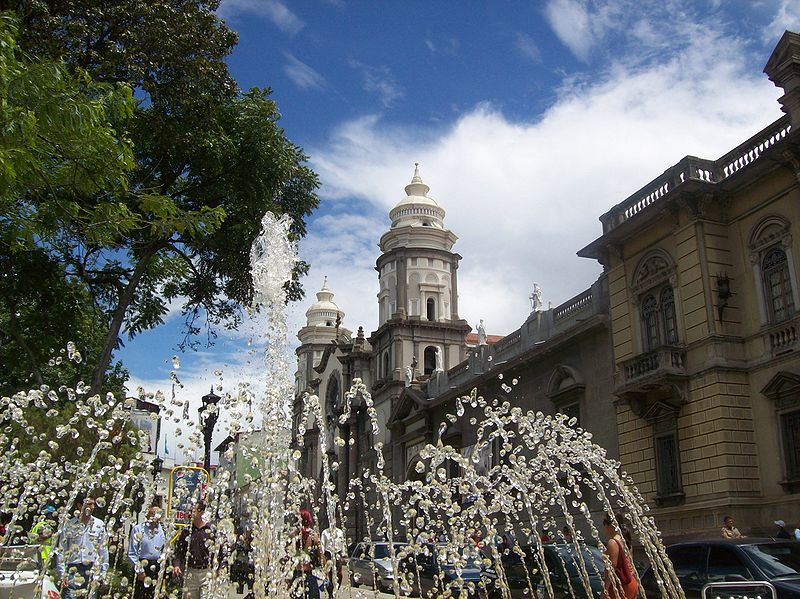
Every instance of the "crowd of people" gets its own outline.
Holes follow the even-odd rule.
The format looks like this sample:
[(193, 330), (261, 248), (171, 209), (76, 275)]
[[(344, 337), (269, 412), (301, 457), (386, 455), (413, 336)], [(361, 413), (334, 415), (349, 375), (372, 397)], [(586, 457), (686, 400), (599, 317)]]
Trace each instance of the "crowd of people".
[[(169, 578), (182, 587), (184, 599), (200, 599), (211, 566), (214, 529), (205, 518), (205, 504), (201, 501), (194, 505), (189, 523), (182, 527), (169, 557), (168, 567), (163, 574), (160, 570), (165, 564), (165, 551), (170, 545), (162, 522), (163, 513), (160, 507), (152, 506), (147, 510), (145, 520), (131, 528), (127, 544), (127, 556), (134, 574), (134, 599), (153, 599), (159, 583)], [(94, 498), (86, 497), (77, 501), (77, 510), (58, 533), (57, 509), (46, 504), (27, 536), (28, 543), (38, 545), (43, 564), (53, 564), (57, 582), (65, 599), (76, 599), (94, 593), (99, 585), (104, 584), (109, 568), (109, 540), (106, 524), (94, 515), (97, 504)], [(322, 589), (331, 597), (342, 583), (348, 551), (344, 532), (334, 525), (326, 527), (320, 535), (310, 510), (300, 509), (298, 516), (297, 527), (292, 535), (294, 577), (291, 586), (297, 596), (319, 599)], [(638, 584), (632, 568), (634, 543), (625, 518), (621, 513), (604, 517), (603, 528), (606, 537), (605, 550), (611, 569), (604, 574), (605, 599), (634, 599), (638, 593)], [(573, 543), (573, 530), (565, 525), (557, 540), (546, 530), (528, 538), (528, 543)], [(800, 541), (800, 529), (788, 526), (784, 520), (776, 520), (773, 538)], [(724, 516), (721, 537), (728, 539), (744, 538), (731, 516)], [(511, 532), (493, 540), (500, 551), (510, 550), (518, 543)], [(3, 514), (0, 518), (0, 540), (11, 533), (13, 519)], [(473, 534), (476, 548), (485, 544)]]

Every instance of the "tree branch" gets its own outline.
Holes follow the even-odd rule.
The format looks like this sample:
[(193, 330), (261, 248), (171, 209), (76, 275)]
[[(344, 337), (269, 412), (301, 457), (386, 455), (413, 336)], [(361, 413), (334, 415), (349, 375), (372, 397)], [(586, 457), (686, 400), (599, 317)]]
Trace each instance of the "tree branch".
[(93, 395), (99, 393), (102, 387), (106, 371), (110, 363), (113, 351), (117, 344), (118, 337), (128, 309), (133, 299), (140, 282), (150, 264), (152, 259), (159, 250), (167, 246), (167, 242), (159, 240), (152, 243), (146, 247), (121, 295), (113, 312), (113, 316), (102, 349), (100, 356), (94, 370), (90, 392)]

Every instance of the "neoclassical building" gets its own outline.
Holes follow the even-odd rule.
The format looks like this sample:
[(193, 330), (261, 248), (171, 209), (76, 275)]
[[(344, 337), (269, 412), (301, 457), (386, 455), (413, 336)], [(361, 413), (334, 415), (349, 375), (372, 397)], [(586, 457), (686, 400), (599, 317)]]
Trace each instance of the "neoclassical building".
[[(396, 480), (411, 479), (420, 448), (431, 441), (457, 397), (477, 388), (482, 395), (502, 397), (523, 408), (572, 415), (630, 474), (649, 504), (666, 541), (719, 534), (723, 516), (731, 513), (745, 534), (771, 534), (777, 518), (800, 527), (800, 205), (800, 35), (786, 31), (768, 61), (764, 72), (785, 93), (779, 100), (786, 115), (715, 160), (687, 156), (601, 216), (602, 235), (579, 251), (578, 255), (601, 262), (604, 274), (582, 293), (559, 306), (522, 315), (520, 328), (499, 340), (478, 346), (469, 326), (458, 314), (456, 235), (444, 227), (445, 210), (432, 199), (417, 170), (402, 199), (389, 213), (391, 225), (381, 238), (377, 262), (379, 323), (368, 337), (360, 326), (355, 336), (342, 326), (344, 315), (325, 284), (308, 312), (308, 324), (299, 334), (296, 412), (302, 413), (302, 392), (309, 390), (321, 397), (323, 417), (346, 443), (327, 447), (340, 466), (335, 476), (339, 496), (347, 494), (347, 480), (376, 465), (374, 446), (379, 442), (386, 471)], [(448, 429), (444, 440), (467, 455), (474, 450), (475, 433), (463, 420)], [(319, 478), (318, 437), (313, 427), (305, 435), (304, 467), (306, 475)], [(351, 399), (348, 422), (339, 422), (353, 378), (363, 379), (375, 402), (371, 408), (358, 396)], [(349, 539), (367, 535), (364, 507), (352, 501), (346, 517)], [(498, 458), (490, 452), (479, 460), (490, 465)], [(519, 382), (512, 386), (500, 382), (499, 374)], [(371, 417), (381, 425), (373, 434)]]
[(766, 75), (786, 93), (780, 100), (785, 115), (715, 161), (687, 156), (602, 216), (602, 236), (581, 250), (579, 255), (600, 260), (608, 277), (614, 361), (613, 367), (620, 459), (653, 508), (661, 529), (667, 539), (717, 534), (724, 514), (732, 514), (745, 534), (774, 533), (774, 519), (800, 526), (800, 362), (798, 264), (800, 252), (800, 35), (786, 31), (765, 67)]

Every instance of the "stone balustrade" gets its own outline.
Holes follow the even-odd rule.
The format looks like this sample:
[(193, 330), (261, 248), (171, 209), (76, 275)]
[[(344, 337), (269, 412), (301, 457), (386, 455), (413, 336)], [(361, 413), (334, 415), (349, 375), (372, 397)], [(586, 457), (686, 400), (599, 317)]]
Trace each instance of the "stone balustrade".
[(600, 218), (605, 234), (674, 191), (681, 185), (691, 180), (714, 184), (722, 181), (756, 161), (766, 150), (776, 145), (788, 135), (791, 129), (789, 116), (779, 119), (739, 146), (715, 161), (688, 156), (667, 170), (661, 175), (641, 188)]
[(625, 361), (622, 365), (625, 377), (625, 384), (634, 382), (639, 379), (661, 373), (666, 374), (686, 374), (686, 354), (683, 348), (671, 346), (664, 346)]
[(788, 325), (768, 333), (769, 341), (769, 346), (773, 356), (789, 352), (794, 350), (799, 343), (795, 325)]
[(591, 288), (553, 309), (553, 315), (554, 321), (559, 322), (587, 309), (592, 307), (593, 294)]
[(447, 373), (448, 378), (452, 380), (453, 378), (457, 377), (462, 374), (467, 372), (469, 368), (469, 361), (468, 359), (461, 362), (448, 370)]
[(467, 359), (453, 366), (428, 384), (428, 397), (434, 397), (439, 393), (466, 385), (473, 379), (486, 374), (521, 355), (547, 342), (555, 337), (559, 337), (574, 327), (597, 315), (608, 314), (608, 292), (606, 279), (602, 276), (591, 287), (556, 307), (531, 313), (521, 327), (493, 344), (470, 348)]

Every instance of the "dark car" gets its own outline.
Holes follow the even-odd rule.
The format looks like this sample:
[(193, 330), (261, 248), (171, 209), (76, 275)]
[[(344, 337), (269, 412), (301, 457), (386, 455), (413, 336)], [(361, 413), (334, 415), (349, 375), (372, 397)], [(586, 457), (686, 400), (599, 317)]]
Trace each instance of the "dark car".
[(535, 545), (521, 546), (524, 557), (511, 550), (500, 554), (501, 572), (491, 551), (484, 550), (484, 556), (492, 565), (486, 569), (487, 587), (491, 596), (502, 596), (496, 586), (503, 586), (508, 588), (512, 597), (529, 598), (539, 595), (548, 596), (541, 573), (546, 569), (555, 599), (569, 598), (588, 599), (587, 584), (593, 598), (599, 597), (603, 590), (602, 576), (604, 565), (602, 552), (596, 547), (581, 545), (577, 547), (573, 544), (546, 544), (542, 547), (544, 555), (544, 568), (539, 567), (541, 558)]
[(399, 565), (398, 579), (402, 593), (406, 595), (419, 595), (423, 597), (438, 597), (444, 594), (446, 589), (450, 590), (453, 596), (459, 596), (462, 589), (466, 589), (469, 597), (485, 597), (486, 593), (481, 590), (482, 556), (477, 549), (460, 550), (444, 545), (426, 544), (419, 550), (403, 559)]
[[(769, 582), (775, 587), (778, 599), (800, 599), (800, 542), (744, 538), (735, 540), (708, 540), (676, 544), (665, 549), (687, 599), (700, 599), (704, 585), (711, 583), (728, 583), (741, 582), (747, 584), (758, 582)], [(664, 585), (650, 568), (642, 575), (642, 585), (649, 599), (668, 598), (670, 594), (664, 591)]]

